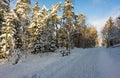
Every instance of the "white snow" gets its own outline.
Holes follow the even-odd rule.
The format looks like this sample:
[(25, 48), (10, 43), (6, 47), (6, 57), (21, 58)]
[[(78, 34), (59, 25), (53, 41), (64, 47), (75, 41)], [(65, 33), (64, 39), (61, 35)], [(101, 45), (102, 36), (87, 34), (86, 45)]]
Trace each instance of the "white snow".
[(84, 49), (74, 48), (69, 56), (62, 57), (60, 53), (56, 52), (57, 53), (45, 53), (37, 55), (32, 55), (30, 56), (26, 59), (21, 61), (16, 65), (4, 64), (0, 65), (0, 78), (120, 78), (120, 47), (114, 48), (97, 47), (95, 48), (91, 48), (93, 49), (87, 48), (89, 49)]

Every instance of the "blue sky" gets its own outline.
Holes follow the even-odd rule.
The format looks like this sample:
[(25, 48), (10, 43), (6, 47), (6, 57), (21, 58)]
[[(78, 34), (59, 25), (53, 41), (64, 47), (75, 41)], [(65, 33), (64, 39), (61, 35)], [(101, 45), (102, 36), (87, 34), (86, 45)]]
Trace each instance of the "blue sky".
[[(119, 15), (120, 15), (120, 0), (72, 0), (74, 6), (74, 10), (77, 14), (81, 14), (82, 13), (86, 15), (87, 19), (87, 24), (89, 24), (94, 25), (97, 29), (99, 31), (101, 30), (105, 23), (107, 19), (111, 16), (115, 17), (114, 18)], [(40, 7), (43, 7), (41, 6), (46, 5), (47, 8), (50, 8), (52, 4), (59, 3), (57, 2), (62, 2), (63, 5), (65, 1), (65, 0), (32, 0), (32, 5), (37, 1), (39, 2)], [(13, 4), (10, 5), (13, 6)]]

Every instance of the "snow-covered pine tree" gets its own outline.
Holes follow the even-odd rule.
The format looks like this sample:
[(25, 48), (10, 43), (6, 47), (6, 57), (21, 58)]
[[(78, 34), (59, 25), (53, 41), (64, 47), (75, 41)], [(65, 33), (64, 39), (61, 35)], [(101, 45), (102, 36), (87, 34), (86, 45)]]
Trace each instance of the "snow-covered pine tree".
[(106, 43), (107, 47), (114, 45), (113, 44), (113, 39), (111, 39), (115, 36), (113, 34), (115, 25), (114, 24), (112, 17), (110, 17), (106, 23), (102, 31), (103, 38), (103, 42)]
[(50, 51), (54, 51), (56, 48), (56, 46), (58, 46), (57, 41), (56, 37), (57, 39), (57, 34), (56, 30), (58, 29), (57, 25), (61, 23), (61, 19), (59, 15), (58, 14), (59, 11), (61, 6), (61, 2), (59, 3), (58, 3), (54, 5), (53, 4), (51, 10), (50, 8), (50, 13), (48, 19), (47, 18), (48, 24), (48, 29), (49, 33), (50, 33), (48, 37), (49, 39), (50, 45), (51, 43), (50, 47)]
[(9, 10), (10, 0), (0, 0), (0, 36), (1, 34), (1, 29), (3, 25), (2, 24), (3, 20), (4, 21), (3, 19), (4, 17), (3, 18), (4, 14), (3, 16), (4, 12), (8, 12), (10, 9)]
[(37, 53), (44, 52), (44, 47), (42, 42), (44, 42), (42, 40), (44, 37), (44, 35), (42, 39), (42, 36), (43, 34), (42, 34), (44, 30), (43, 31), (44, 24), (45, 26), (43, 19), (44, 21), (44, 19), (46, 15), (44, 17), (44, 13), (42, 12), (40, 12), (40, 8), (38, 2), (36, 2), (33, 8), (32, 22), (30, 28), (29, 26), (30, 37), (31, 35), (29, 47), (30, 47), (32, 53), (36, 54)]
[[(47, 24), (46, 19), (47, 21), (48, 14), (48, 10), (44, 5), (40, 11), (38, 11), (39, 5), (38, 7), (38, 3), (36, 3), (33, 9), (33, 10), (35, 14), (33, 14), (33, 18), (32, 25), (29, 29), (31, 30), (33, 27), (37, 27), (33, 29), (37, 32), (32, 34), (35, 35), (36, 33), (36, 37), (33, 39), (35, 40), (32, 45), (33, 51), (32, 49), (32, 53), (37, 54), (35, 53), (46, 52), (44, 51), (48, 48), (45, 49), (45, 45), (49, 44), (48, 43), (47, 38), (48, 40), (47, 36), (48, 38)], [(36, 19), (37, 17), (37, 21)]]
[[(3, 24), (4, 20), (4, 14), (5, 12), (9, 12), (9, 10), (10, 0), (0, 0), (0, 36), (3, 34), (2, 31)], [(0, 57), (4, 55), (1, 54), (5, 54), (3, 53), (5, 52), (1, 51), (2, 47), (2, 42), (1, 44), (2, 40), (0, 37), (0, 49), (1, 53), (0, 51)]]
[(14, 50), (15, 46), (15, 36), (16, 32), (15, 27), (15, 18), (13, 13), (11, 12), (4, 12), (4, 18), (5, 22), (4, 20), (3, 25), (1, 32), (2, 30), (2, 35), (0, 37), (0, 56), (1, 58), (4, 57), (8, 58), (9, 54), (10, 56)]
[(82, 45), (85, 39), (84, 38), (85, 34), (84, 36), (85, 30), (84, 30), (86, 18), (87, 17), (83, 14), (79, 14), (74, 16), (75, 19), (74, 24), (75, 28), (73, 34), (72, 34), (74, 38), (73, 41), (74, 39), (74, 43), (75, 47), (83, 47), (83, 45)]
[(74, 23), (73, 25), (74, 15), (75, 15), (73, 11), (72, 11), (74, 7), (71, 0), (66, 0), (63, 6), (63, 20), (64, 24), (63, 22), (64, 25), (63, 25), (65, 28), (67, 32), (67, 38), (65, 44), (66, 42), (66, 49), (71, 49), (69, 48), (73, 47), (73, 40), (72, 35), (71, 35), (74, 29)]
[(30, 44), (29, 42), (30, 45), (28, 46), (32, 46), (34, 42), (35, 41), (37, 36), (38, 36), (39, 32), (40, 22), (40, 8), (38, 2), (36, 2), (33, 8), (33, 12), (32, 15), (33, 13), (32, 18), (32, 22), (29, 28), (30, 36), (32, 38), (28, 38), (30, 39)]
[[(35, 25), (39, 24), (38, 25), (35, 30), (37, 29), (37, 33), (38, 31), (35, 42), (33, 46), (34, 46), (34, 48), (32, 52), (33, 53), (46, 52), (51, 51), (55, 51), (56, 47), (55, 40), (55, 28), (56, 24), (58, 24), (60, 20), (60, 19), (57, 13), (58, 13), (58, 11), (60, 7), (61, 3), (59, 3), (54, 5), (53, 5), (51, 9), (49, 11), (51, 12), (48, 12), (48, 10), (44, 5), (42, 8), (40, 12), (36, 12), (36, 15), (35, 16), (39, 17), (38, 22), (35, 18), (35, 22), (33, 22), (33, 25)], [(35, 23), (36, 21), (36, 24)]]
[(120, 39), (119, 41), (120, 37), (120, 17), (119, 15), (116, 19), (117, 32), (116, 33), (118, 34), (117, 39), (118, 39), (118, 43), (120, 43)]
[(114, 24), (114, 26), (112, 28), (112, 35), (111, 39), (113, 40), (113, 46), (115, 44), (119, 44), (120, 42), (120, 16), (119, 16), (117, 17), (116, 18)]
[(30, 24), (30, 20), (29, 15), (31, 10), (30, 5), (31, 0), (18, 0), (17, 3), (17, 4), (14, 10), (19, 19), (19, 23), (18, 24), (20, 29), (18, 30), (20, 30), (19, 34), (19, 38), (18, 41), (21, 41), (17, 43), (22, 44), (22, 47), (19, 47), (23, 49), (23, 53), (24, 53), (26, 58), (28, 51), (28, 46), (29, 38), (28, 40), (29, 37), (28, 28)]
[(118, 26), (119, 29), (120, 27), (120, 14), (116, 19), (115, 21), (117, 26)]

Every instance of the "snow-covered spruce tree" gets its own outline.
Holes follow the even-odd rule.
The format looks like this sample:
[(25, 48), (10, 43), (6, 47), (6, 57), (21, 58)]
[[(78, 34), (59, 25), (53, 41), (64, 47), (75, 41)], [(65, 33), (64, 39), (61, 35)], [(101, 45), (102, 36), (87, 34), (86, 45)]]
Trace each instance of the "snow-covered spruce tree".
[[(33, 11), (36, 11), (34, 16), (33, 17), (34, 19), (37, 15), (39, 18), (36, 18), (39, 20), (33, 19), (32, 23), (34, 26), (32, 26), (28, 29), (30, 29), (35, 26), (35, 27), (36, 27), (38, 28), (34, 28), (36, 32), (36, 37), (34, 39), (34, 43), (33, 41), (32, 48), (33, 48), (32, 53), (37, 54), (35, 53), (46, 52), (44, 51), (48, 48), (45, 49), (45, 45), (49, 44), (48, 43), (47, 38), (48, 40), (47, 36), (48, 38), (47, 24), (46, 19), (47, 21), (48, 14), (48, 10), (44, 5), (40, 11), (37, 10), (38, 6), (38, 3), (36, 3), (33, 9)], [(34, 32), (33, 34), (35, 34)]]
[[(9, 11), (10, 0), (0, 0), (0, 36), (2, 35), (2, 30), (4, 19), (4, 13)], [(1, 46), (2, 42), (1, 44), (2, 41), (0, 37), (0, 47), (1, 47), (0, 49), (2, 49), (2, 45)], [(1, 54), (4, 54), (1, 50), (0, 55), (0, 57), (4, 55)]]
[(40, 8), (38, 2), (36, 2), (34, 6), (32, 12), (33, 10), (32, 15), (33, 13), (32, 18), (32, 22), (30, 26), (29, 25), (30, 38), (31, 36), (29, 45), (30, 47), (33, 46), (34, 42), (35, 41), (37, 36), (38, 36), (40, 27), (40, 20), (41, 22), (40, 17)]
[(66, 0), (63, 6), (63, 22), (65, 23), (62, 23), (66, 25), (63, 25), (65, 28), (67, 32), (67, 38), (65, 44), (66, 42), (66, 49), (70, 49), (73, 45), (73, 42), (72, 33), (74, 29), (74, 23), (73, 25), (74, 16), (74, 12), (72, 11), (74, 7), (73, 6), (71, 0)]
[(15, 36), (16, 32), (15, 27), (15, 18), (13, 13), (11, 12), (4, 12), (4, 20), (6, 21), (3, 22), (3, 26), (1, 30), (2, 31), (2, 35), (0, 37), (0, 58), (4, 57), (8, 58), (9, 54), (10, 56), (14, 50), (15, 46)]
[[(43, 42), (44, 38), (43, 40), (44, 36), (46, 35), (43, 34), (42, 34), (44, 31), (44, 26), (46, 25), (44, 21), (45, 17), (46, 19), (47, 11), (45, 7), (43, 11), (43, 7), (41, 12), (40, 13), (40, 8), (38, 2), (36, 2), (33, 8), (32, 22), (30, 27), (29, 28), (30, 36), (31, 36), (30, 40), (30, 44), (29, 45), (32, 53), (36, 54), (37, 53), (44, 52), (44, 49), (45, 51), (43, 44), (45, 43)], [(42, 35), (43, 35), (44, 35), (43, 37)]]
[(115, 26), (113, 21), (111, 16), (106, 23), (102, 31), (103, 42), (104, 42), (107, 47), (114, 45), (113, 44), (113, 37), (114, 37), (113, 33), (115, 30), (114, 31)]
[(115, 25), (117, 29), (115, 31), (116, 34), (115, 37), (116, 38), (115, 43), (116, 44), (120, 43), (120, 16), (118, 16), (115, 21), (115, 24), (117, 25)]
[(14, 10), (19, 19), (19, 23), (18, 24), (20, 29), (19, 30), (21, 31), (18, 32), (19, 36), (18, 43), (22, 45), (23, 46), (18, 47), (23, 50), (23, 52), (25, 55), (26, 58), (28, 52), (28, 48), (29, 38), (28, 40), (29, 36), (28, 29), (30, 22), (29, 14), (30, 14), (31, 9), (29, 3), (30, 5), (31, 0), (18, 0), (17, 3), (17, 4)]
[[(36, 25), (38, 25), (37, 28), (36, 27), (38, 33), (37, 34), (36, 39), (35, 37), (35, 42), (33, 46), (34, 46), (33, 49), (32, 53), (46, 52), (50, 51), (54, 51), (56, 49), (55, 40), (54, 41), (55, 38), (55, 34), (54, 36), (55, 30), (55, 26), (58, 22), (60, 18), (58, 17), (57, 10), (59, 10), (61, 3), (59, 3), (57, 4), (51, 7), (53, 8), (50, 9), (50, 13), (48, 15), (48, 10), (44, 5), (42, 8), (40, 12), (36, 12), (39, 14), (35, 15), (39, 17), (38, 21), (39, 20), (37, 23), (36, 21)], [(35, 20), (37, 21), (36, 18)]]
[(2, 22), (5, 20), (3, 20), (4, 16), (3, 18), (4, 14), (3, 16), (4, 12), (8, 12), (9, 10), (10, 0), (0, 0), (0, 36), (1, 34), (1, 29), (3, 25), (2, 26)]
[(57, 39), (57, 34), (59, 34), (55, 31), (58, 29), (58, 24), (60, 24), (61, 20), (60, 16), (58, 14), (59, 9), (60, 11), (61, 3), (56, 3), (58, 4), (52, 5), (52, 8), (50, 9), (50, 13), (47, 20), (48, 26), (48, 32), (50, 33), (48, 37), (50, 39), (48, 39), (50, 43), (51, 44), (49, 49), (51, 50), (49, 51), (54, 51), (57, 47), (55, 46), (58, 46)]
[(74, 42), (75, 47), (83, 47), (84, 42), (85, 38), (85, 28), (86, 16), (83, 14), (79, 14), (74, 16), (75, 19), (74, 24), (75, 28), (73, 34), (74, 40), (73, 38)]
[(120, 27), (120, 16), (118, 16), (115, 21), (117, 26), (118, 26), (119, 29)]

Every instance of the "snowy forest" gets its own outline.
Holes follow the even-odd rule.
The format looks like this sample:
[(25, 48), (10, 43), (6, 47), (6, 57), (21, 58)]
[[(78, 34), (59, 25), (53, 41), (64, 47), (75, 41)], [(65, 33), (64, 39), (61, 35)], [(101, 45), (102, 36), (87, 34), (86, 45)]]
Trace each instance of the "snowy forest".
[[(28, 55), (32, 54), (36, 54), (48, 52), (56, 52), (56, 50), (62, 48), (66, 49), (68, 52), (75, 47), (80, 48), (93, 48), (100, 45), (99, 40), (98, 32), (96, 28), (92, 25), (88, 25), (86, 22), (87, 20), (87, 16), (83, 14), (76, 14), (74, 11), (74, 5), (73, 5), (71, 0), (67, 0), (63, 3), (60, 2), (55, 4), (51, 5), (51, 8), (47, 8), (46, 6), (39, 6), (39, 4), (37, 1), (32, 7), (31, 4), (31, 0), (18, 0), (17, 3), (13, 9), (10, 8), (10, 2), (15, 1), (13, 0), (0, 0), (0, 59), (5, 59), (9, 60), (14, 57), (15, 59), (15, 63), (16, 65), (21, 57), (27, 58)], [(101, 32), (102, 36), (101, 35), (102, 41), (102, 46), (106, 46), (109, 47), (114, 45), (120, 43), (120, 18), (118, 15), (115, 20), (111, 17), (109, 18)], [(62, 14), (58, 13), (62, 12)]]

